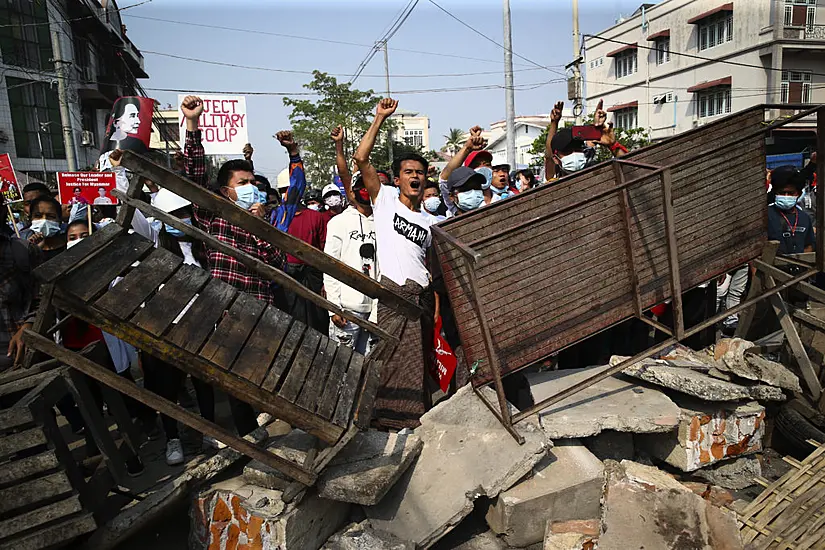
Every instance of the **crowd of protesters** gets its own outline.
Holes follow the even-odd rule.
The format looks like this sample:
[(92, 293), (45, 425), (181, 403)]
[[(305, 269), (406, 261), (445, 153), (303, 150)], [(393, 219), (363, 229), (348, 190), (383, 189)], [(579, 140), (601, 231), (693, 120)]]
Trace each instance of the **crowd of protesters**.
[[(470, 127), (465, 144), (439, 173), (419, 154), (405, 154), (395, 159), (390, 173), (375, 169), (370, 156), (384, 123), (395, 111), (399, 102), (388, 98), (380, 100), (373, 121), (352, 158), (358, 170), (353, 173), (344, 152), (344, 129), (330, 129), (336, 153), (334, 164), (342, 186), (331, 183), (319, 189), (308, 186), (298, 144), (288, 130), (275, 136), (289, 155), (289, 185), (284, 189), (273, 188), (267, 178), (254, 172), (252, 145), (245, 146), (242, 158), (222, 164), (214, 181), (207, 177), (207, 162), (198, 122), (204, 106), (200, 98), (188, 95), (180, 105), (185, 121), (184, 153), (176, 158), (177, 169), (190, 180), (377, 281), (423, 308), (427, 313), (415, 321), (348, 286), (207, 209), (144, 180), (145, 199), (160, 210), (197, 227), (218, 240), (280, 270), (335, 305), (400, 337), (400, 346), (376, 347), (376, 337), (356, 324), (256, 274), (227, 253), (207, 247), (176, 228), (136, 214), (133, 229), (182, 259), (186, 264), (210, 270), (211, 276), (282, 310), (338, 343), (367, 354), (374, 348), (383, 364), (374, 415), (375, 426), (391, 429), (414, 427), (431, 404), (434, 387), (429, 372), (433, 328), (442, 316), (444, 336), (462, 361), (457, 328), (433, 253), (431, 226), (511, 198), (594, 165), (599, 146), (617, 157), (626, 154), (600, 104), (593, 117), (602, 137), (586, 143), (568, 128), (558, 128), (564, 103), (558, 102), (552, 110), (545, 155), (546, 182), (539, 182), (531, 170), (512, 171), (508, 164), (494, 164), (478, 126)], [(43, 183), (33, 183), (23, 188), (24, 223), (18, 228), (19, 238), (6, 226), (0, 237), (1, 344), (8, 347), (8, 355), (0, 358), (0, 371), (19, 363), (23, 355), (22, 329), (30, 326), (39, 300), (32, 269), (88, 237), (104, 220), (90, 226), (85, 209), (115, 209), (83, 203), (61, 206)], [(146, 388), (173, 402), (181, 398), (187, 376), (164, 360), (140, 351), (88, 324), (74, 320), (61, 330), (62, 344), (76, 351), (105, 339), (95, 360), (128, 378), (131, 365), (139, 363)], [(797, 253), (812, 250), (815, 238), (811, 216), (800, 207), (811, 165), (802, 171), (786, 166), (773, 171), (769, 188), (768, 237), (780, 242), (779, 253)], [(699, 319), (740, 303), (752, 273), (745, 265), (717, 281), (685, 293), (685, 316)], [(627, 354), (646, 348), (649, 326), (631, 322), (601, 335), (599, 345), (568, 349), (557, 359), (566, 367), (594, 365), (612, 351)], [(244, 436), (264, 421), (250, 405), (230, 395), (229, 400), (236, 432)], [(161, 415), (159, 422), (166, 440), (166, 461), (172, 466), (185, 461), (176, 421)], [(208, 421), (215, 420), (215, 395), (212, 386), (192, 378), (200, 414)], [(523, 376), (505, 378), (507, 398), (520, 409), (533, 403)], [(157, 413), (132, 402), (129, 408), (151, 439), (159, 436)], [(107, 168), (118, 173), (118, 187), (125, 191), (126, 177), (117, 150), (107, 157)], [(58, 406), (78, 433), (84, 424), (72, 401)], [(468, 382), (467, 366), (457, 371), (453, 388)], [(737, 324), (733, 315), (719, 328), (731, 334)], [(626, 347), (640, 341), (638, 350), (615, 349), (611, 337)], [(666, 305), (655, 312), (667, 324)], [(206, 436), (204, 445), (216, 448), (220, 443)], [(139, 474), (140, 464), (129, 470)]]

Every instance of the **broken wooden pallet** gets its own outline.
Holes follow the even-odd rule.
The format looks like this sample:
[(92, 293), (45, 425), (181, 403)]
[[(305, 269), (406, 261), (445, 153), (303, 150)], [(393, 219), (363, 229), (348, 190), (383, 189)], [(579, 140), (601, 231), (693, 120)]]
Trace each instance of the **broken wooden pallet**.
[(809, 441), (816, 449), (801, 462), (789, 457), (784, 459), (794, 468), (772, 484), (761, 478), (756, 480), (766, 489), (738, 515), (742, 540), (748, 547), (761, 550), (776, 549), (804, 550), (825, 548), (825, 483), (825, 443)]

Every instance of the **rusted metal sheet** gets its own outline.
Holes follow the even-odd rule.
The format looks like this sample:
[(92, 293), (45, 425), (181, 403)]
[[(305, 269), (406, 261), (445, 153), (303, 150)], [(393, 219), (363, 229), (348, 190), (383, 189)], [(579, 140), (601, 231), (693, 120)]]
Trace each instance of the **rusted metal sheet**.
[[(763, 126), (763, 109), (756, 108), (641, 150), (626, 158), (634, 163), (619, 163), (622, 178), (617, 179), (615, 163), (606, 163), (494, 205), (440, 224), (444, 231), (480, 255), (472, 267), (478, 284), (473, 292), (468, 258), (455, 243), (436, 232), (434, 240), (469, 366), (478, 362), (475, 386), (492, 381), (481, 323), (473, 299), (482, 303), (503, 375), (515, 371), (636, 314), (638, 306), (644, 310), (671, 297), (674, 282), (684, 291), (717, 276), (758, 256), (766, 239), (765, 155), (763, 135), (757, 133)], [(668, 168), (675, 249), (669, 248), (661, 168)], [(627, 193), (619, 190), (624, 180)], [(671, 266), (679, 268), (672, 278)], [(626, 195), (627, 215), (623, 208)]]

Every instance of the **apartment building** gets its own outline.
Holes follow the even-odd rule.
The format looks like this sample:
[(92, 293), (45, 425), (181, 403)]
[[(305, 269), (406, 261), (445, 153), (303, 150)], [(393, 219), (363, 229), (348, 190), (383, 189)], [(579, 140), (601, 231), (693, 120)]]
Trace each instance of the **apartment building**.
[[(585, 41), (585, 90), (587, 111), (592, 112), (601, 99), (616, 126), (622, 128), (645, 127), (654, 140), (670, 137), (725, 115), (762, 103), (825, 103), (825, 0), (665, 0), (656, 4), (644, 4), (631, 16)], [(772, 152), (800, 151), (814, 136), (814, 120), (804, 120), (774, 135), (767, 143)], [(778, 117), (793, 112), (790, 108), (770, 112), (769, 117)]]
[[(530, 154), (534, 140), (540, 136), (550, 123), (550, 114), (538, 114), (540, 115), (518, 116), (514, 118), (516, 165), (512, 169), (520, 169), (533, 165), (534, 155)], [(489, 132), (488, 144), (486, 149), (492, 153), (494, 165), (507, 163), (507, 156), (506, 121), (501, 120), (491, 124)], [(572, 111), (564, 110), (559, 126), (563, 127), (568, 123), (573, 123), (574, 117)]]
[(165, 108), (158, 109), (155, 113), (150, 140), (150, 149), (172, 154), (176, 151), (181, 150), (179, 142), (180, 135), (179, 122), (179, 117), (180, 111), (168, 104)]
[[(142, 54), (129, 39), (116, 0), (4, 0), (0, 6), (0, 153), (9, 153), (18, 176), (25, 182), (27, 176), (54, 184), (56, 172), (69, 170), (68, 157), (74, 156), (78, 170), (93, 165), (97, 160), (109, 113), (114, 102), (119, 96), (136, 95), (137, 79), (147, 77)], [(61, 119), (58, 89), (58, 73), (65, 78), (69, 120)], [(73, 137), (73, 150), (67, 151), (63, 125)]]
[(429, 136), (430, 120), (427, 115), (421, 115), (420, 113), (404, 109), (397, 109), (391, 118), (398, 124), (398, 128), (394, 137), (395, 141), (402, 141), (408, 145), (422, 147), (424, 151), (430, 150), (430, 140)]

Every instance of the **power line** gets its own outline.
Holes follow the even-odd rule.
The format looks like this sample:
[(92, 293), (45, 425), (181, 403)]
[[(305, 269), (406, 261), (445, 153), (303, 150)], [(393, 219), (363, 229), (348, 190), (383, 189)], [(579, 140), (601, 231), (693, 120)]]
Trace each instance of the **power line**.
[[(42, 22), (40, 23), (7, 24), (0, 25), (0, 28), (7, 28), (12, 27), (16, 28), (27, 27), (46, 26), (51, 24), (51, 22)], [(151, 2), (154, 0), (143, 0), (143, 1), (127, 6), (121, 8), (117, 8), (111, 11), (120, 12), (146, 4)], [(91, 19), (98, 19), (98, 15), (91, 15), (69, 19), (65, 19), (58, 23), (67, 23)]]
[(420, 0), (410, 0), (405, 8), (391, 25), (389, 30), (382, 34), (381, 38), (375, 41), (372, 47), (349, 80), (349, 84), (353, 84), (384, 44), (396, 34), (412, 13), (412, 12), (418, 4)]

